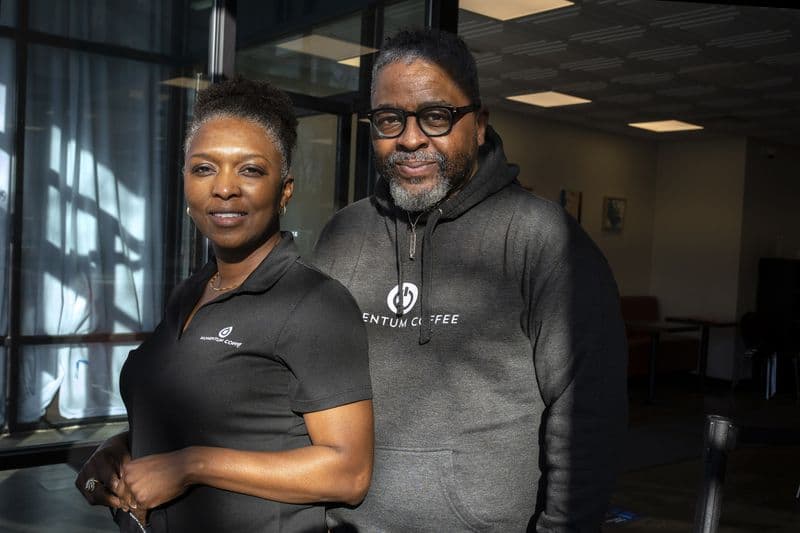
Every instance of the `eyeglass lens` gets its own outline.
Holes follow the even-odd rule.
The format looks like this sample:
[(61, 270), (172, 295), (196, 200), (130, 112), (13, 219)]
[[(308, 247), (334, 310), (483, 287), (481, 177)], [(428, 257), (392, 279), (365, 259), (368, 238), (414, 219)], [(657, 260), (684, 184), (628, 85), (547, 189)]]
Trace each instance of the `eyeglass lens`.
[(416, 115), (418, 124), (423, 133), (433, 136), (442, 135), (448, 132), (452, 125), (452, 113), (448, 108), (440, 107), (431, 107), (420, 110), (416, 113), (410, 113), (397, 110), (384, 110), (376, 111), (373, 116), (373, 123), (378, 131), (383, 135), (388, 136), (393, 136), (398, 135), (403, 131), (408, 115)]

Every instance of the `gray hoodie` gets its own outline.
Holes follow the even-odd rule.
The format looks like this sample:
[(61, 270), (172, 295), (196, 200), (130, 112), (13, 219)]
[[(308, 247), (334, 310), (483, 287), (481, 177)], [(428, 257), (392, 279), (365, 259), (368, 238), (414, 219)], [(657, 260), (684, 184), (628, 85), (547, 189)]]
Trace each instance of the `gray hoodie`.
[(413, 240), (408, 214), (394, 207), (385, 180), (379, 179), (375, 196), (355, 203), (336, 214), (323, 231), (315, 251), (317, 265), (346, 286), (359, 303), (368, 330), (376, 423), (375, 471), (367, 499), (357, 508), (332, 508), (329, 513), (332, 525), (361, 532), (398, 531), (598, 531), (612, 487), (627, 417), (625, 337), (615, 282), (603, 255), (577, 223), (558, 206), (527, 192), (517, 183), (517, 167), (506, 162), (500, 137), (489, 127), (476, 173), (460, 191), (418, 220)]

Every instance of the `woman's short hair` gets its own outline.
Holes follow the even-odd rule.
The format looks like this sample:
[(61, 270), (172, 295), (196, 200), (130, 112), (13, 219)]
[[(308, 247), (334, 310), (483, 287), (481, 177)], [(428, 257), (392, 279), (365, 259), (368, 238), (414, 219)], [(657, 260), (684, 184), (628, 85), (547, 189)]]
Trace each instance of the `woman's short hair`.
[(282, 157), (281, 177), (285, 178), (288, 174), (291, 164), (292, 152), (296, 144), (298, 123), (291, 100), (286, 94), (268, 82), (251, 80), (240, 77), (213, 84), (198, 92), (191, 121), (187, 130), (184, 146), (184, 153), (201, 126), (211, 120), (221, 118), (237, 118), (251, 121), (261, 126), (276, 146)]
[(372, 72), (372, 91), (374, 92), (377, 77), (381, 70), (390, 64), (402, 61), (409, 63), (415, 60), (423, 60), (434, 64), (442, 68), (472, 102), (480, 102), (480, 94), (477, 68), (474, 58), (464, 41), (456, 35), (435, 29), (404, 29), (386, 39), (375, 59)]

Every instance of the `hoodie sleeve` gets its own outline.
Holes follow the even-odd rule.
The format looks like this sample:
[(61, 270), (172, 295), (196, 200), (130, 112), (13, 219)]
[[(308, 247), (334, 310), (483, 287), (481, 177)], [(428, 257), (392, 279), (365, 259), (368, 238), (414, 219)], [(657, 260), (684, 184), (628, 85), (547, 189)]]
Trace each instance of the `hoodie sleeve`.
[(525, 281), (529, 308), (528, 323), (538, 387), (546, 407), (540, 429), (542, 475), (536, 511), (527, 530), (538, 532), (594, 532), (600, 529), (617, 473), (619, 452), (627, 426), (627, 394), (626, 385), (627, 349), (616, 284), (606, 260), (585, 232), (567, 215), (560, 214), (549, 229), (545, 243), (527, 244)]

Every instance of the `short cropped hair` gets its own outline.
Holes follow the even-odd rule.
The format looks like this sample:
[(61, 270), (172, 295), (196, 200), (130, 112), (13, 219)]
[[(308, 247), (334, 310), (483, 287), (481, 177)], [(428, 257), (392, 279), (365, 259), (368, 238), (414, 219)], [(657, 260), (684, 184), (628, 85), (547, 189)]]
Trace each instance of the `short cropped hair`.
[(390, 64), (402, 61), (409, 63), (415, 60), (424, 60), (434, 64), (443, 69), (472, 102), (478, 102), (480, 98), (478, 75), (475, 60), (464, 41), (456, 35), (435, 29), (408, 29), (400, 31), (386, 39), (373, 64), (371, 91), (374, 93), (377, 77), (381, 70)]
[(200, 127), (211, 120), (222, 118), (238, 118), (254, 122), (263, 128), (282, 156), (281, 176), (285, 179), (291, 165), (292, 152), (296, 144), (298, 123), (291, 100), (285, 93), (266, 81), (256, 81), (238, 77), (206, 87), (199, 92), (194, 106), (192, 119), (187, 130), (184, 146), (185, 153)]

